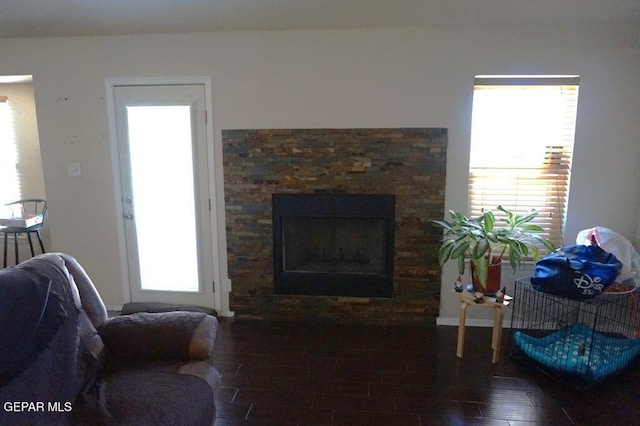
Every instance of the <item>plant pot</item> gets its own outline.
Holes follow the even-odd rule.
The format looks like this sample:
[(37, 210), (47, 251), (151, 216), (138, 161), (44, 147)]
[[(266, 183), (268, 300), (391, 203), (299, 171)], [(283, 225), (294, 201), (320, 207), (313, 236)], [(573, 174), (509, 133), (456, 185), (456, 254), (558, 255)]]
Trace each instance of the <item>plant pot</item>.
[(487, 295), (495, 294), (500, 290), (501, 286), (501, 267), (502, 261), (497, 258), (498, 257), (493, 257), (491, 263), (488, 268), (488, 275), (487, 279), (486, 288), (482, 287), (475, 275), (475, 267), (473, 262), (471, 262), (471, 270), (472, 280), (474, 291), (478, 291), (483, 293)]

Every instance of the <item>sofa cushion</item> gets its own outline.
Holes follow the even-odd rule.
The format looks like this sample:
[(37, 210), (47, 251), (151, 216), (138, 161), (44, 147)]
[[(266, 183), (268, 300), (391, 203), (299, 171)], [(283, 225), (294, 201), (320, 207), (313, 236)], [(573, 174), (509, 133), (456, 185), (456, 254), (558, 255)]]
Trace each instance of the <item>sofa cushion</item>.
[(104, 322), (100, 328), (99, 332), (108, 349), (107, 362), (108, 369), (117, 369), (121, 366), (129, 367), (138, 363), (161, 360), (170, 361), (185, 361), (189, 359), (191, 341), (198, 327), (208, 317), (205, 313), (183, 312), (178, 311), (165, 313), (140, 313), (113, 317)]
[(109, 424), (116, 424), (121, 426), (132, 425), (201, 425), (212, 424), (215, 414), (215, 410), (213, 390), (206, 381), (196, 376), (185, 374), (177, 374), (178, 366), (154, 366), (150, 365), (145, 368), (107, 375), (99, 386)]

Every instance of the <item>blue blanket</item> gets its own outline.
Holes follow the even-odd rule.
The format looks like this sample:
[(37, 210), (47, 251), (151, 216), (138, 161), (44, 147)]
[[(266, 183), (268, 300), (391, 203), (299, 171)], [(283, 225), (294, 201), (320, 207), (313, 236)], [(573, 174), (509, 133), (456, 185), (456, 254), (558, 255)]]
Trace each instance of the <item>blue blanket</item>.
[(554, 332), (546, 336), (537, 338), (518, 331), (514, 335), (514, 342), (526, 355), (545, 366), (559, 372), (576, 376), (589, 384), (597, 382), (627, 366), (634, 358), (640, 354), (640, 339), (634, 339), (604, 335), (582, 324), (578, 323), (568, 327)]

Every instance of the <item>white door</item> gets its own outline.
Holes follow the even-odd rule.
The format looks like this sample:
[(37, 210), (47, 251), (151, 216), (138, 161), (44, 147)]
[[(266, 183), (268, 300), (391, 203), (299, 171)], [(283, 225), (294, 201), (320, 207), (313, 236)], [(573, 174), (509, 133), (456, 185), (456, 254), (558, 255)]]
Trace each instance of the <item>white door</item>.
[(132, 302), (158, 302), (188, 304), (213, 307), (213, 249), (206, 135), (205, 87), (195, 85), (118, 86), (114, 88), (115, 109), (126, 246), (131, 296)]

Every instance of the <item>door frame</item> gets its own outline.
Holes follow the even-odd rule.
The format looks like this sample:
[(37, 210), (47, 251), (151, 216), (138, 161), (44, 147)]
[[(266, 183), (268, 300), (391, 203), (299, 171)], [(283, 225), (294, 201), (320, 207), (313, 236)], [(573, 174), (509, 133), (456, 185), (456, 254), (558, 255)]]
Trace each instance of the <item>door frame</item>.
[(212, 81), (210, 76), (193, 76), (187, 77), (114, 78), (105, 78), (106, 99), (114, 195), (114, 212), (116, 221), (120, 263), (123, 303), (131, 302), (131, 284), (129, 278), (123, 203), (118, 201), (123, 199), (120, 171), (121, 167), (118, 150), (118, 141), (116, 117), (115, 88), (119, 86), (199, 85), (204, 86), (205, 96), (205, 108), (207, 112), (206, 129), (207, 161), (209, 185), (209, 198), (211, 202), (211, 213), (210, 217), (213, 246), (213, 256), (212, 260), (214, 279), (214, 306), (212, 306), (220, 316), (233, 316), (233, 312), (229, 308), (229, 293), (231, 289), (231, 282), (228, 277), (228, 266), (226, 252), (226, 241), (224, 199), (224, 187), (222, 149), (214, 137), (212, 91)]

